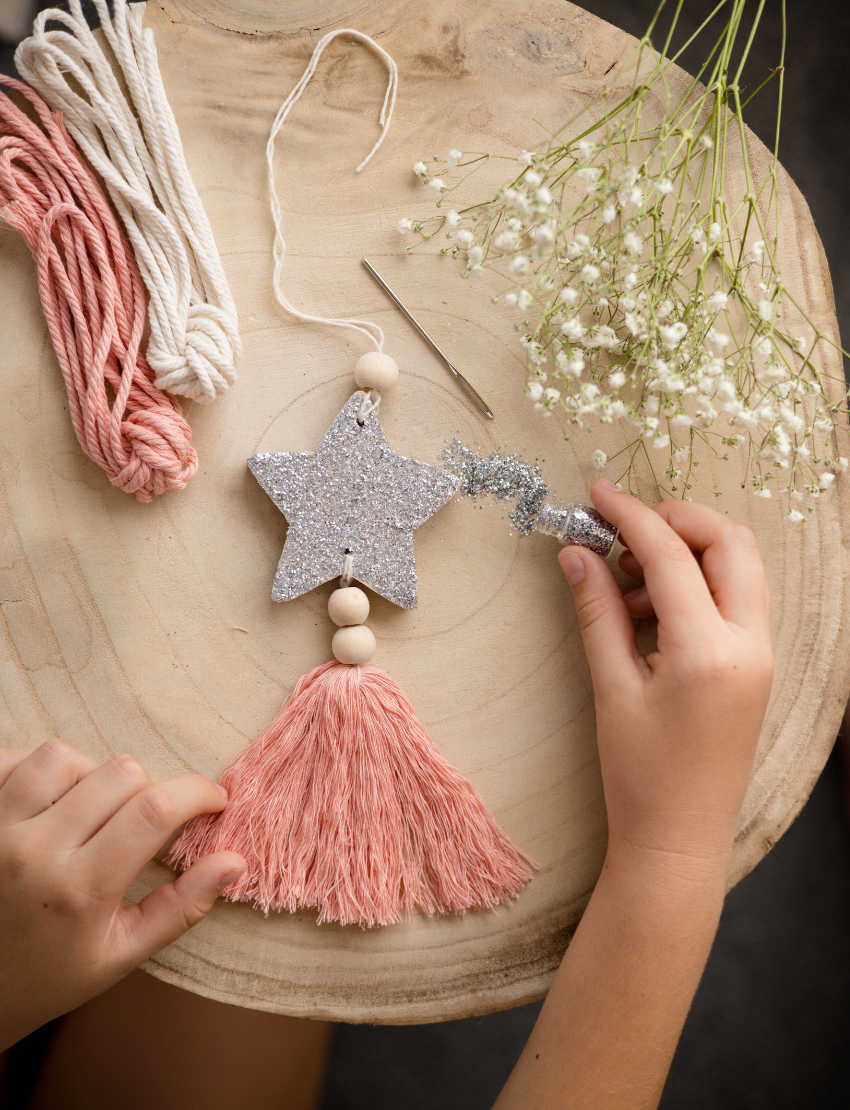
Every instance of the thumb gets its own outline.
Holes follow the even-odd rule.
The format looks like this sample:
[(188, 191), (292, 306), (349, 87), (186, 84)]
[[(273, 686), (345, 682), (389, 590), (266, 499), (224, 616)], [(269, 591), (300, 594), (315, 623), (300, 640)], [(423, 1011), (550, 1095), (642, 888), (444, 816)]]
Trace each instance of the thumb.
[(234, 852), (220, 852), (206, 856), (199, 860), (173, 882), (163, 885), (145, 897), (138, 905), (122, 907), (126, 915), (123, 923), (127, 937), (127, 958), (136, 966), (178, 938), (202, 920), (213, 907), (221, 891), (235, 881), (248, 868), (244, 858)]
[(616, 581), (610, 569), (598, 555), (586, 549), (575, 546), (567, 546), (559, 553), (559, 563), (572, 590), (579, 624), (595, 690), (598, 694), (621, 682), (635, 670), (635, 662), (638, 654), (633, 623)]

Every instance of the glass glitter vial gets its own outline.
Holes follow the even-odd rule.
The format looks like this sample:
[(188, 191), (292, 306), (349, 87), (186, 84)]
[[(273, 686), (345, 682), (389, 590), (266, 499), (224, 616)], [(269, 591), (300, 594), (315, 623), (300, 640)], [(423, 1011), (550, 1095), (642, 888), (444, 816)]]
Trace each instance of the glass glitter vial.
[(536, 530), (542, 533), (554, 536), (564, 545), (574, 544), (587, 548), (605, 558), (609, 556), (618, 535), (618, 530), (595, 509), (578, 503), (571, 504), (563, 508), (546, 502), (540, 509), (535, 526)]

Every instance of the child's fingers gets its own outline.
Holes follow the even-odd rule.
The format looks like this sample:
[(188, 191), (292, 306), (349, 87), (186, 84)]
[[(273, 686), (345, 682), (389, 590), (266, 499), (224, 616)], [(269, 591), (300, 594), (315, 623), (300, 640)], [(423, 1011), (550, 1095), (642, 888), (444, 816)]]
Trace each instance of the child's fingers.
[(83, 888), (104, 898), (119, 898), (134, 877), (176, 829), (197, 814), (221, 811), (226, 803), (226, 791), (199, 775), (187, 775), (149, 786), (133, 796), (89, 841), (76, 851), (75, 858)]
[(85, 755), (59, 739), (54, 739), (44, 743), (24, 757), (12, 771), (0, 789), (0, 825), (7, 825), (30, 819), (45, 811), (95, 769), (97, 765)]
[(570, 546), (564, 548), (559, 555), (559, 562), (572, 590), (579, 624), (594, 686), (598, 694), (605, 694), (613, 684), (620, 686), (634, 669), (638, 655), (632, 622), (616, 582), (609, 568), (599, 556), (582, 548)]
[(201, 920), (212, 908), (220, 892), (238, 878), (246, 869), (245, 859), (234, 852), (221, 852), (204, 857), (176, 879), (174, 883), (164, 885), (151, 893), (137, 906), (121, 906), (119, 919), (123, 934), (120, 943), (129, 964), (137, 966), (156, 952), (177, 939)]
[(641, 619), (652, 618), (655, 614), (646, 584), (642, 584), (622, 596), (631, 619)]
[(41, 816), (41, 821), (54, 827), (53, 837), (65, 847), (78, 848), (86, 842), (132, 798), (150, 785), (151, 781), (141, 765), (132, 757), (125, 754), (113, 758), (87, 775), (74, 789), (70, 790), (52, 807)]
[(625, 550), (620, 555), (618, 559), (618, 564), (623, 572), (631, 577), (642, 579), (644, 577), (642, 568), (631, 551)]
[(30, 753), (29, 751), (0, 747), (0, 788), (3, 786), (11, 774), (17, 767)]
[(756, 633), (769, 634), (770, 601), (762, 561), (754, 535), (749, 529), (700, 504), (669, 500), (655, 506), (655, 512), (679, 534), (692, 550), (701, 553), (701, 570), (719, 612), (724, 619)]
[[(602, 479), (591, 486), (591, 495), (599, 511), (619, 529), (625, 542), (641, 566), (654, 610), (667, 633), (683, 644), (692, 643), (695, 635), (718, 622), (718, 612), (700, 568), (690, 549), (688, 536), (681, 537), (659, 514)], [(680, 527), (687, 523), (687, 510), (694, 508), (692, 504), (679, 503), (685, 512), (678, 516), (677, 523)], [(718, 526), (728, 522), (715, 513)]]

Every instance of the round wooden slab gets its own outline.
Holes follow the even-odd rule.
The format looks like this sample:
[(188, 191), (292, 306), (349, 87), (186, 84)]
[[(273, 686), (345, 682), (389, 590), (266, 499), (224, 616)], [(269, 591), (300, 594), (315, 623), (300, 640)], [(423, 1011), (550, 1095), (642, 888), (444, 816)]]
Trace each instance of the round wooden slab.
[[(386, 73), (373, 55), (347, 41), (333, 44), (278, 141), (278, 181), (289, 253), (284, 278), (290, 299), (313, 313), (368, 316), (383, 325), (403, 376), (379, 412), (395, 450), (434, 463), (447, 439), (528, 453), (564, 501), (587, 499), (590, 444), (615, 451), (627, 434), (616, 427), (563, 443), (557, 420), (543, 421), (521, 395), (522, 360), (509, 315), (489, 302), (498, 281), (460, 282), (456, 265), (427, 251), (407, 259), (396, 221), (433, 212), (433, 197), (411, 175), (413, 162), (455, 148), (516, 154), (563, 124), (633, 45), (630, 37), (561, 0), (528, 5), (518, 0), (269, 4), (256, 0), (150, 0), (145, 21), (155, 32), (164, 79), (239, 309), (246, 354), (238, 385), (210, 407), (186, 406), (202, 465), (187, 489), (144, 506), (110, 486), (73, 439), (63, 388), (40, 309), (32, 261), (21, 239), (0, 231), (0, 521), (3, 622), (0, 626), (0, 736), (5, 744), (30, 747), (57, 733), (100, 760), (128, 750), (158, 779), (195, 769), (213, 778), (277, 711), (300, 675), (329, 657), (328, 585), (283, 606), (269, 600), (272, 579), (285, 534), (285, 520), (248, 472), (246, 457), (261, 450), (314, 450), (352, 390), (352, 365), (365, 348), (353, 334), (291, 322), (275, 305), (270, 284), (271, 225), (265, 189), (264, 148), (271, 121), (325, 29), (352, 24), (376, 37), (398, 62), (402, 83), (389, 140), (363, 174), (352, 173), (375, 139)], [(316, 925), (314, 913), (265, 917), (246, 906), (220, 904), (204, 922), (147, 964), (153, 975), (211, 998), (275, 1012), (356, 1022), (409, 1023), (457, 1018), (525, 1003), (543, 996), (597, 877), (605, 850), (606, 822), (595, 743), (592, 689), (568, 590), (557, 567), (555, 540), (514, 535), (502, 508), (454, 501), (416, 534), (420, 608), (407, 612), (374, 597), (370, 622), (380, 645), (374, 663), (397, 678), (439, 747), (472, 781), (513, 839), (541, 865), (538, 873), (510, 908), (368, 930)], [(789, 527), (777, 500), (764, 502), (741, 492), (739, 464), (730, 461), (702, 476), (724, 496), (692, 491), (756, 530), (773, 594), (777, 679), (728, 879), (734, 884), (766, 853), (799, 811), (830, 750), (848, 687), (846, 548), (850, 486), (840, 478), (805, 527)], [(836, 333), (829, 275), (812, 219), (795, 185), (780, 172), (784, 280), (824, 329)], [(359, 264), (365, 253), (493, 407), (497, 419), (486, 422)], [(154, 863), (136, 883), (135, 897), (170, 877), (166, 867)], [(761, 178), (768, 155), (752, 136), (749, 153)], [(484, 178), (469, 197), (488, 196)], [(507, 174), (498, 162), (490, 183)]]

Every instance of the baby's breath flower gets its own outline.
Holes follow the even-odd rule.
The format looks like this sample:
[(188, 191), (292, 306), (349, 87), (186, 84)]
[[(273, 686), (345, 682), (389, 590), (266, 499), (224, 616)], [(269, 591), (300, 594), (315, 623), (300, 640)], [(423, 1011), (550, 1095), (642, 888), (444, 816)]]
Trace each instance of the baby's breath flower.
[(516, 232), (509, 230), (504, 230), (493, 239), (493, 248), (504, 253), (512, 253), (519, 249), (520, 242), (519, 237)]
[(600, 348), (613, 349), (619, 345), (619, 341), (617, 336), (613, 329), (606, 325), (601, 325), (591, 329), (584, 341), (585, 348)]
[(643, 239), (634, 231), (630, 231), (623, 236), (623, 245), (627, 253), (632, 254), (640, 254), (643, 247)]
[(574, 343), (581, 341), (587, 334), (587, 328), (585, 328), (577, 317), (573, 317), (564, 321), (560, 326), (559, 330), (560, 334)]
[(550, 387), (544, 390), (541, 397), (535, 405), (535, 409), (540, 412), (545, 416), (551, 416), (555, 406), (561, 395), (559, 390)]
[(530, 292), (525, 289), (521, 289), (518, 295), (517, 301), (518, 307), (522, 310), (524, 310), (532, 304), (534, 299)]
[(398, 221), (397, 230), (400, 234), (405, 234), (413, 228), (413, 221), (406, 217), (404, 217)]
[[(631, 489), (633, 472), (655, 451), (668, 452), (668, 459), (649, 463), (660, 494), (684, 497), (707, 471), (696, 470), (702, 459), (725, 459), (745, 445), (736, 464), (746, 473), (745, 486), (765, 501), (775, 494), (789, 502), (788, 519), (798, 523), (806, 518), (793, 503), (825, 494), (850, 464), (838, 451), (849, 402), (836, 403), (817, 355), (825, 336), (799, 306), (808, 338), (791, 336), (782, 328), (784, 287), (776, 259), (781, 257), (774, 216), (763, 222), (775, 202), (776, 178), (769, 176), (755, 197), (724, 197), (721, 183), (738, 177), (725, 174), (728, 126), (737, 127), (738, 102), (717, 100), (720, 61), (711, 60), (706, 92), (695, 91), (686, 104), (669, 98), (661, 122), (647, 123), (646, 96), (669, 96), (662, 62), (613, 110), (607, 87), (599, 125), (576, 139), (520, 153), (512, 176), (490, 201), (433, 217), (453, 244), (442, 251), (461, 261), (468, 276), (490, 265), (511, 276), (516, 287), (495, 298), (527, 315), (520, 326), (526, 366), (525, 391), (541, 416), (560, 410), (568, 426), (621, 421), (631, 441), (620, 452)], [(467, 179), (462, 151), (453, 148), (445, 162), (417, 163), (413, 172), (440, 197)], [(403, 218), (397, 230), (432, 237), (419, 222)], [(604, 450), (590, 454), (596, 467), (608, 464)], [(468, 166), (489, 163), (487, 156), (469, 159)], [(723, 34), (734, 36), (734, 20)]]
[(675, 349), (687, 335), (687, 326), (682, 322), (677, 322), (670, 325), (663, 325), (659, 326), (658, 331), (663, 343), (664, 347), (669, 350)]
[(753, 345), (753, 349), (755, 353), (766, 357), (770, 355), (773, 348), (770, 340), (766, 335), (756, 341)]

